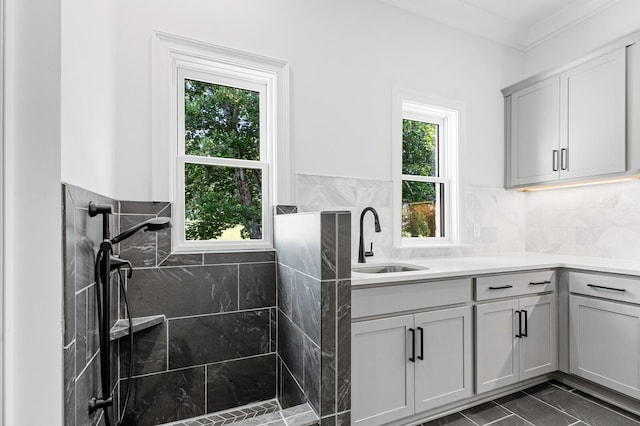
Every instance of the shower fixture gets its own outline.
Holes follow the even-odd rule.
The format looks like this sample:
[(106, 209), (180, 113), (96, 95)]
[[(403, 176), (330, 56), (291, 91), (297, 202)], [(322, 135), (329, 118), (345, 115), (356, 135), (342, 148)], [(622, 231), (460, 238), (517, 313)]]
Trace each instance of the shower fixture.
[[(113, 254), (113, 246), (127, 239), (139, 231), (158, 231), (172, 227), (170, 218), (164, 217), (153, 218), (132, 227), (126, 230), (115, 237), (111, 238), (109, 222), (112, 211), (112, 205), (101, 205), (90, 202), (88, 206), (89, 216), (94, 217), (102, 213), (103, 239), (99, 246), (95, 264), (96, 294), (97, 302), (100, 349), (100, 361), (102, 392), (102, 398), (94, 397), (89, 401), (89, 414), (103, 407), (106, 426), (111, 426), (107, 408), (113, 405), (113, 400), (111, 396), (110, 379), (111, 370), (110, 359), (110, 348), (111, 274), (114, 270), (119, 272), (124, 268), (128, 269), (128, 278), (132, 276), (133, 269), (130, 262)], [(123, 294), (129, 322), (129, 333), (131, 341), (130, 348), (130, 359), (133, 349), (133, 327), (125, 289), (120, 274), (120, 284)], [(126, 409), (129, 393), (132, 359), (129, 363), (129, 376), (125, 401), (123, 408), (123, 415)], [(120, 420), (115, 423), (120, 425)]]

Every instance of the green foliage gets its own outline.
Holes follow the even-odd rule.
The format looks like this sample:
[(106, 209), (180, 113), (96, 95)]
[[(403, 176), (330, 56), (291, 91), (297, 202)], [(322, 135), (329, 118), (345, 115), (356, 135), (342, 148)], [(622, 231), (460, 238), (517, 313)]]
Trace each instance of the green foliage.
[[(415, 176), (438, 176), (438, 142), (437, 138), (438, 126), (434, 124), (405, 119), (403, 123), (403, 154), (402, 173)], [(403, 205), (402, 226), (402, 237), (435, 237), (435, 221), (436, 183), (403, 180), (402, 188), (402, 201)]]
[(405, 119), (403, 121), (403, 174), (422, 176), (437, 176), (437, 136), (438, 126), (434, 124)]
[[(190, 155), (258, 160), (260, 156), (259, 123), (259, 94), (252, 91), (190, 80), (185, 80), (185, 154)], [(185, 164), (185, 203), (186, 237), (191, 240), (205, 240), (219, 238), (225, 230), (242, 225), (241, 235), (243, 239), (262, 239), (261, 219), (262, 215), (261, 173), (259, 169), (240, 169), (231, 167)]]

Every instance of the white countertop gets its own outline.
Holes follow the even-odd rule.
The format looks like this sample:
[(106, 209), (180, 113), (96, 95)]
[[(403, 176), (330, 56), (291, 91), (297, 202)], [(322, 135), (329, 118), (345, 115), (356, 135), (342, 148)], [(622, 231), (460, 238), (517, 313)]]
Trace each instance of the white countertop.
[(356, 287), (362, 285), (457, 277), (551, 268), (565, 268), (640, 276), (640, 260), (626, 260), (589, 257), (534, 253), (526, 253), (451, 257), (438, 257), (399, 259), (367, 259), (366, 264), (353, 263), (351, 267), (364, 266), (372, 266), (390, 263), (394, 264), (415, 265), (428, 268), (423, 270), (380, 274), (352, 272), (352, 286)]

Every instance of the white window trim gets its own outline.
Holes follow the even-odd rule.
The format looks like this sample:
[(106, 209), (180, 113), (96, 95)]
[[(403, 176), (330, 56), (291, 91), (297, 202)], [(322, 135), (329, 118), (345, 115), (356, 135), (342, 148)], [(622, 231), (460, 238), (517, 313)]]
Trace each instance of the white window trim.
[[(223, 47), (161, 32), (154, 32), (152, 43), (152, 135), (151, 150), (153, 158), (152, 175), (152, 195), (154, 200), (170, 200), (173, 204), (173, 252), (238, 251), (256, 250), (273, 248), (273, 206), (277, 204), (294, 204), (294, 182), (291, 160), (293, 156), (289, 141), (290, 128), (289, 111), (289, 68), (286, 62)], [(184, 161), (211, 164), (211, 160), (203, 157), (179, 157), (178, 143), (180, 132), (178, 116), (178, 82), (181, 71), (185, 75), (200, 75), (198, 79), (207, 81), (207, 76), (216, 73), (215, 82), (222, 82), (225, 76), (234, 80), (235, 86), (240, 78), (246, 82), (246, 88), (253, 90), (258, 86), (266, 86), (265, 97), (261, 96), (261, 101), (270, 106), (274, 116), (267, 118), (267, 129), (261, 129), (261, 144), (269, 137), (272, 141), (271, 149), (261, 146), (260, 166), (263, 171), (263, 240), (223, 241), (187, 241), (184, 234), (184, 187), (179, 188), (177, 173), (184, 173)], [(242, 160), (217, 159), (216, 164), (242, 166)], [(269, 191), (264, 191), (264, 184), (270, 180)], [(261, 112), (270, 109), (261, 107)], [(262, 131), (268, 132), (264, 138)]]
[[(463, 220), (462, 210), (460, 204), (463, 177), (459, 165), (464, 142), (464, 104), (458, 101), (421, 94), (401, 89), (394, 89), (392, 103), (392, 168), (393, 190), (393, 240), (394, 248), (420, 247), (447, 247), (462, 244), (461, 232)], [(402, 226), (402, 183), (403, 179), (445, 183), (445, 237), (419, 238), (403, 238), (401, 234)], [(402, 174), (402, 122), (404, 118), (419, 120), (433, 118), (442, 122), (440, 132), (446, 142), (439, 146), (439, 160), (445, 172), (439, 177), (420, 177)]]

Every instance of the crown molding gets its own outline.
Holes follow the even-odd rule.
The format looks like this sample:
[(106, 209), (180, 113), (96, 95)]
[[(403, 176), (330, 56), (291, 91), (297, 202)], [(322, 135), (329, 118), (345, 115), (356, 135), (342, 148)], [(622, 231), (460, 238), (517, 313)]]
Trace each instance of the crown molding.
[(563, 32), (614, 5), (620, 0), (576, 0), (543, 19), (532, 25), (527, 26), (516, 20), (511, 20), (491, 11), (460, 0), (380, 0), (390, 5), (449, 26), (522, 51), (526, 51), (547, 40)]

